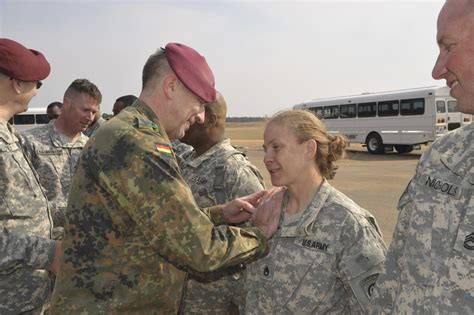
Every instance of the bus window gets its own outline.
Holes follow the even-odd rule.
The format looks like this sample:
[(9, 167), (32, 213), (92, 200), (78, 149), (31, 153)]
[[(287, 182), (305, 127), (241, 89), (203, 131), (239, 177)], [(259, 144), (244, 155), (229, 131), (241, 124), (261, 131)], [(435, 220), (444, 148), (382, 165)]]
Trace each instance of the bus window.
[(448, 100), (448, 112), (452, 113), (455, 112), (459, 112), (458, 108), (457, 101), (450, 100), (449, 102)]
[(403, 115), (423, 115), (425, 110), (425, 106), (424, 99), (420, 98), (421, 99), (409, 99), (401, 100), (400, 109), (400, 114)]
[(399, 113), (398, 106), (399, 108), (398, 101), (398, 100), (394, 101), (387, 101), (379, 102), (378, 107), (378, 112), (380, 117), (385, 116), (398, 116), (398, 111)]
[(356, 105), (354, 104), (348, 104), (344, 105), (340, 105), (340, 117), (343, 118), (352, 118), (356, 117)]
[(14, 124), (17, 125), (27, 125), (31, 124), (34, 125), (35, 123), (35, 118), (33, 114), (27, 114), (23, 115), (14, 115)]
[(324, 118), (327, 119), (334, 119), (339, 118), (339, 106), (337, 105), (335, 106), (325, 106), (324, 109)]
[(317, 107), (319, 108), (315, 108), (315, 112), (316, 116), (320, 119), (324, 118), (323, 113), (323, 108), (321, 107)]
[(376, 104), (375, 102), (371, 102), (369, 103), (359, 103), (357, 107), (358, 107), (358, 117), (375, 117), (376, 115)]
[(446, 111), (445, 102), (441, 100), (438, 100), (436, 103), (436, 109), (438, 114), (441, 113), (445, 113)]
[(49, 123), (49, 119), (47, 115), (48, 114), (37, 114), (36, 117), (36, 124), (45, 124)]

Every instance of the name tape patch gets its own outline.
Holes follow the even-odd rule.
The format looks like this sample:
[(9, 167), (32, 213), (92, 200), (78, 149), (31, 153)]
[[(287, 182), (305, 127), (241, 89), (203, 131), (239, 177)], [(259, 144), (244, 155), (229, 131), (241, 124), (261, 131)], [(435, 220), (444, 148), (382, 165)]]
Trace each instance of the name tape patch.
[(461, 187), (455, 184), (450, 183), (441, 179), (431, 176), (421, 176), (419, 181), (422, 185), (427, 187), (438, 192), (454, 198), (459, 199), (461, 195)]
[(329, 247), (329, 245), (325, 243), (318, 241), (310, 239), (301, 239), (303, 240), (298, 240), (298, 245), (309, 249), (327, 252)]

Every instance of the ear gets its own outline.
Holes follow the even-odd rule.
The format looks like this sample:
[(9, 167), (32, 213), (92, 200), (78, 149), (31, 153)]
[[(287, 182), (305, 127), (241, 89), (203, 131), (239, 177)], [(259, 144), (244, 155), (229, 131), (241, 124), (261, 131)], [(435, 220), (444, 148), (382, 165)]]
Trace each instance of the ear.
[(211, 113), (207, 114), (206, 112), (206, 117), (207, 125), (210, 126), (215, 126), (217, 123), (218, 119), (216, 114), (215, 113)]
[(17, 95), (22, 93), (21, 89), (21, 85), (20, 81), (19, 81), (15, 79), (11, 78), (10, 81), (13, 89)]
[(162, 88), (167, 98), (172, 99), (174, 98), (178, 89), (178, 87), (180, 83), (176, 76), (171, 74), (165, 77), (162, 82)]
[(317, 149), (317, 142), (313, 139), (309, 139), (311, 140), (306, 141), (306, 152), (309, 159), (314, 159), (316, 155)]

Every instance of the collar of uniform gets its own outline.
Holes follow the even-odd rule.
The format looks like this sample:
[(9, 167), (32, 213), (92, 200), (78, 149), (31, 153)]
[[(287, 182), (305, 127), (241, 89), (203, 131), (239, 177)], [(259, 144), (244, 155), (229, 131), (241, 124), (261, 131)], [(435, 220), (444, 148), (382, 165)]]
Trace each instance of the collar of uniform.
[(15, 142), (15, 135), (14, 137), (15, 132), (14, 128), (7, 122), (3, 120), (1, 120), (0, 123), (0, 140), (1, 138), (3, 142), (7, 144), (11, 144)]
[(132, 106), (136, 108), (139, 113), (143, 115), (148, 119), (159, 126), (161, 126), (160, 122), (158, 117), (150, 107), (140, 99), (137, 99), (133, 105)]
[(472, 159), (474, 155), (474, 148), (471, 143), (474, 143), (474, 123), (470, 123), (470, 124), (453, 132), (450, 136), (450, 141), (446, 141), (437, 148), (440, 155), (440, 159), (443, 164), (455, 174), (461, 177), (466, 177), (471, 184), (474, 184), (474, 175), (472, 163)]
[[(317, 216), (324, 205), (330, 193), (332, 186), (324, 179), (318, 191), (313, 198), (311, 202), (305, 210), (297, 223), (286, 226), (282, 226), (281, 223), (284, 214), (282, 210), (280, 221), (280, 228), (278, 236), (285, 237), (300, 237), (310, 235), (311, 228), (314, 223)], [(284, 200), (283, 203), (288, 202), (288, 192), (285, 192)]]
[(226, 138), (212, 146), (211, 148), (201, 155), (197, 157), (195, 157), (195, 151), (193, 151), (193, 153), (189, 155), (185, 161), (185, 163), (191, 167), (196, 168), (200, 166), (203, 162), (208, 160), (221, 150), (226, 146), (230, 146), (230, 139)]
[(70, 140), (70, 138), (60, 133), (54, 125), (55, 120), (51, 120), (48, 124), (48, 133), (49, 133), (52, 144), (56, 147), (65, 148), (84, 147), (88, 139), (88, 137), (81, 133), (80, 134), (72, 143)]

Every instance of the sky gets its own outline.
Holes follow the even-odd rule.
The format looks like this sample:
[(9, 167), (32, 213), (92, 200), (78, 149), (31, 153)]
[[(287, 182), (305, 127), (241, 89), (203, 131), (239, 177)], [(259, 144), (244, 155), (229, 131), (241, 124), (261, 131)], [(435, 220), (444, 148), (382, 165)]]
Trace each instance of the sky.
[(444, 0), (340, 1), (179, 1), (82, 1), (0, 0), (0, 36), (13, 39), (28, 47), (44, 52), (52, 67), (52, 72), (29, 106), (42, 108), (54, 101), (61, 101), (66, 88), (75, 78), (86, 78), (97, 84), (103, 95), (102, 112), (110, 114), (116, 97), (128, 94), (140, 95), (141, 87), (141, 72), (147, 57), (169, 42), (179, 42), (191, 46), (205, 56), (216, 77), (216, 88), (222, 92), (228, 103), (228, 116), (270, 116), (278, 111), (311, 99), (445, 84), (431, 79), (431, 71), (438, 52), (436, 41), (436, 19)]

